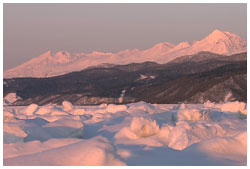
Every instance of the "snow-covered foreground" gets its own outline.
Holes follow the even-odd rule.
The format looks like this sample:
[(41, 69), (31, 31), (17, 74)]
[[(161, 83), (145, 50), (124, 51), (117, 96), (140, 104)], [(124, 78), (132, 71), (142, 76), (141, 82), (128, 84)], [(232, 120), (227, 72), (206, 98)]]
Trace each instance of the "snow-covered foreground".
[(202, 105), (187, 105), (183, 104), (169, 105), (154, 105), (142, 102), (125, 105), (107, 105), (105, 104), (97, 106), (73, 106), (68, 102), (65, 101), (61, 106), (52, 105), (40, 106), (33, 104), (27, 107), (4, 107), (4, 165), (156, 165), (247, 165), (247, 135), (246, 104), (238, 102), (220, 104), (206, 103)]

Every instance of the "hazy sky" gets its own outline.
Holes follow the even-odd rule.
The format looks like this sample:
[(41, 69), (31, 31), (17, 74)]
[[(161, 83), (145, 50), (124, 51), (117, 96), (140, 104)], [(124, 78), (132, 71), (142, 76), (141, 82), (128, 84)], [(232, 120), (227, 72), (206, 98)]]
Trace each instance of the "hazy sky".
[(94, 50), (105, 52), (115, 52), (126, 49), (146, 49), (160, 42), (167, 41), (176, 44), (182, 41), (190, 41), (199, 40), (205, 37), (215, 29), (232, 32), (246, 39), (247, 33), (247, 4), (4, 4), (4, 26), (3, 38), (4, 51), (3, 56), (4, 70), (21, 64), (49, 50), (63, 50), (71, 52), (90, 52)]

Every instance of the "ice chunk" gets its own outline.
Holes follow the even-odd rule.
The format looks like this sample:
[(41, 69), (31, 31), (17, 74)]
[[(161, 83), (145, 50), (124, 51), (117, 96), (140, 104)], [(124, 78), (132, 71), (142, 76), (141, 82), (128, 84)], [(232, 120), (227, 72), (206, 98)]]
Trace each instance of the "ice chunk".
[(163, 140), (166, 145), (168, 145), (169, 136), (171, 132), (174, 128), (175, 127), (167, 124), (164, 124), (161, 128), (159, 133), (159, 137)]
[(130, 128), (126, 127), (122, 128), (119, 132), (116, 133), (115, 138), (118, 139), (122, 138), (135, 139), (139, 137), (135, 134), (135, 133), (130, 130)]
[(205, 107), (214, 107), (215, 103), (214, 103), (209, 100), (207, 100), (204, 104)]
[(177, 117), (178, 121), (190, 121), (207, 120), (211, 120), (212, 118), (212, 112), (208, 110), (204, 110), (192, 109), (182, 109), (177, 112)]
[(157, 111), (154, 106), (153, 104), (152, 106), (152, 104), (141, 101), (142, 102), (135, 103), (130, 106), (135, 110), (135, 109), (138, 110), (142, 110), (150, 114), (156, 113)]
[[(238, 109), (228, 108), (226, 105), (230, 103), (217, 104), (213, 103), (199, 104), (151, 104), (142, 102), (125, 105), (118, 105), (78, 106), (74, 107), (69, 111), (65, 111), (63, 106), (50, 105), (40, 106), (36, 109), (32, 111), (32, 115), (26, 116), (27, 107), (20, 106), (10, 107), (5, 106), (3, 111), (4, 121), (4, 165), (122, 165), (119, 159), (123, 160), (129, 165), (145, 165), (145, 160), (151, 165), (208, 165), (206, 164), (215, 165), (246, 165), (246, 140), (247, 120), (241, 120), (234, 115), (246, 110), (246, 104), (238, 103), (233, 103)], [(77, 141), (63, 142), (66, 137)], [(202, 157), (200, 162), (198, 157)]]
[(68, 101), (63, 101), (62, 104), (64, 111), (71, 111), (72, 110), (74, 106)]
[(3, 100), (4, 100), (4, 105), (10, 105), (19, 99), (21, 98), (15, 94), (17, 93), (10, 93), (6, 95)]
[(187, 122), (183, 122), (174, 127), (171, 131), (169, 135), (169, 144), (168, 146), (174, 149), (181, 150), (195, 143), (211, 138), (225, 135), (226, 133), (222, 126), (216, 123), (214, 124), (209, 124), (205, 122), (203, 123), (194, 122), (194, 123)]
[(53, 109), (49, 106), (42, 106), (44, 107), (40, 107), (38, 111), (35, 112), (35, 114), (40, 115), (45, 115), (50, 114)]
[(107, 104), (105, 103), (101, 104), (97, 107), (100, 108), (106, 108), (107, 106)]
[(131, 124), (130, 125), (130, 130), (134, 132), (137, 136), (142, 137), (147, 137), (157, 134), (159, 131), (159, 127), (155, 120), (147, 119), (146, 119), (142, 117), (134, 117), (132, 120)]
[(113, 113), (121, 111), (125, 111), (127, 108), (127, 106), (125, 105), (119, 105), (109, 104), (106, 109), (107, 111), (108, 112)]
[(216, 104), (216, 107), (220, 109), (223, 112), (228, 112), (237, 113), (239, 112), (243, 114), (247, 114), (247, 112), (246, 103), (237, 101), (233, 102), (229, 102), (220, 104)]
[(84, 115), (85, 113), (85, 109), (81, 108), (82, 109), (77, 109), (70, 111), (70, 114), (75, 115)]
[(155, 120), (147, 119), (143, 117), (133, 117), (132, 121), (131, 122), (129, 127), (123, 127), (120, 131), (116, 133), (115, 138), (118, 139), (124, 138), (129, 139), (133, 139), (144, 138), (152, 136), (158, 134), (160, 130), (158, 125)]
[(34, 115), (32, 114), (38, 110), (38, 105), (34, 104), (29, 105), (26, 109), (25, 112), (26, 115)]

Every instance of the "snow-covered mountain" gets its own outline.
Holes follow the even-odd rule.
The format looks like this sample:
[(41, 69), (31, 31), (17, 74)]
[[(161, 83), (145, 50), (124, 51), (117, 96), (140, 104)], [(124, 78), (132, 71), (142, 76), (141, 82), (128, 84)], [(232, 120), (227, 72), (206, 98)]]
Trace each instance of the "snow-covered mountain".
[(130, 50), (126, 50), (115, 53), (104, 53), (95, 51), (91, 53), (80, 53), (72, 54), (68, 52), (64, 51), (54, 52), (48, 51), (41, 55), (34, 58), (23, 64), (13, 68), (4, 71), (4, 78), (23, 77), (49, 77), (63, 74), (74, 71), (78, 71), (87, 68), (87, 67), (99, 65), (105, 63), (116, 64), (120, 64), (139, 63), (147, 61), (151, 61), (159, 63), (166, 63), (181, 56), (195, 54), (201, 51), (207, 51), (219, 54), (225, 55), (229, 55), (242, 52), (246, 52), (247, 48), (247, 42), (243, 39), (237, 35), (232, 33), (227, 32), (223, 32), (219, 30), (214, 30), (213, 32), (203, 39), (192, 43), (186, 42), (182, 42), (176, 45), (168, 42), (164, 42), (156, 44), (151, 48), (144, 50), (134, 49)]
[(143, 101), (150, 103), (163, 104), (190, 103), (204, 103), (208, 100), (212, 102), (219, 103), (226, 101), (247, 101), (247, 52), (228, 56), (215, 54), (208, 52), (199, 52), (198, 54), (182, 56), (175, 59), (165, 64), (158, 64), (154, 62), (134, 63), (126, 65), (120, 65), (104, 64), (97, 67), (93, 66), (78, 72), (69, 73), (64, 75), (49, 78), (26, 78), (4, 79), (3, 92), (4, 100), (8, 101), (7, 104), (24, 106), (33, 103), (40, 105), (49, 104), (60, 104), (64, 100), (70, 101), (75, 105), (119, 104), (125, 104)]

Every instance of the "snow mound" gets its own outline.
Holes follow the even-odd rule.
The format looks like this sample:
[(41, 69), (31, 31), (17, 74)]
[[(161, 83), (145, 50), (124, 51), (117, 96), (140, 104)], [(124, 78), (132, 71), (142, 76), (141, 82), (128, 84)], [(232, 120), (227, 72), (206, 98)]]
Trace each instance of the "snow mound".
[(205, 107), (215, 107), (215, 103), (214, 103), (209, 100), (207, 100), (204, 104)]
[(37, 140), (33, 141), (25, 142), (20, 142), (13, 144), (4, 144), (4, 150), (3, 148), (4, 154), (4, 158), (11, 158), (26, 155), (28, 155), (40, 152), (54, 148), (65, 146), (82, 140), (74, 138), (69, 138), (61, 139), (63, 138), (57, 139), (53, 139), (53, 138), (43, 142)]
[(23, 142), (25, 137), (27, 136), (27, 134), (22, 128), (15, 124), (5, 123), (3, 125), (3, 131), (4, 129), (3, 136), (3, 142), (4, 144), (8, 144), (18, 142)]
[(3, 112), (3, 121), (6, 122), (15, 120), (15, 115), (9, 111), (5, 110)]
[(121, 111), (125, 111), (127, 108), (127, 106), (125, 105), (119, 105), (109, 104), (106, 109), (107, 112), (113, 113)]
[(70, 114), (75, 115), (84, 115), (85, 113), (85, 109), (81, 108), (82, 109), (76, 109), (72, 111), (70, 111)]
[[(118, 140), (121, 139), (125, 139), (125, 142), (131, 142), (128, 140), (132, 140), (139, 139), (143, 138), (145, 144), (145, 139), (151, 136), (153, 136), (159, 133), (160, 131), (159, 127), (155, 120), (147, 119), (143, 117), (133, 117), (129, 127), (124, 127), (116, 133), (115, 137), (117, 141)], [(154, 145), (154, 140), (146, 140), (150, 142), (146, 143), (147, 144)], [(141, 144), (141, 141), (139, 140), (138, 143)], [(123, 143), (118, 141), (117, 143)], [(153, 141), (153, 143), (151, 142)]]
[(246, 115), (247, 113), (246, 103), (242, 102), (237, 101), (233, 102), (228, 102), (220, 104), (216, 104), (216, 107), (220, 109), (223, 112), (241, 113)]
[(152, 104), (144, 102), (145, 101), (140, 101), (142, 102), (135, 103), (130, 106), (132, 109), (142, 110), (150, 114), (156, 113), (157, 111), (157, 110)]
[(4, 165), (17, 165), (22, 166), (26, 165), (30, 166), (33, 165), (38, 166), (36, 165), (46, 166), (51, 165), (56, 166), (60, 165), (61, 166), (95, 166), (100, 165), (98, 166), (111, 165), (126, 165), (115, 156), (116, 151), (106, 138), (100, 137), (96, 137), (88, 140), (83, 140), (75, 143), (64, 146), (59, 147), (28, 155), (11, 158), (4, 159)]
[(241, 163), (245, 163), (246, 166), (247, 158), (247, 132), (243, 132), (239, 134), (234, 136), (235, 137), (220, 137), (212, 138), (208, 140), (204, 140), (204, 141), (199, 143), (195, 145), (190, 147), (189, 149), (198, 149), (199, 151), (214, 157), (215, 158), (224, 158), (236, 161), (238, 161)]
[(106, 108), (107, 106), (107, 104), (105, 103), (101, 104), (97, 107), (100, 108)]
[(30, 115), (34, 115), (32, 114), (38, 110), (38, 105), (36, 104), (31, 104), (26, 108), (25, 113), (25, 114), (29, 116)]
[[(4, 106), (3, 111), (3, 121), (4, 163), (6, 165), (236, 165), (247, 165), (247, 117), (244, 113), (247, 104), (238, 102), (217, 104), (209, 102), (205, 104), (151, 104), (143, 102), (139, 102), (126, 105), (107, 105), (105, 104), (97, 106), (75, 106), (69, 111), (65, 111), (63, 105), (58, 106), (54, 105), (36, 106), (38, 105), (22, 106)], [(238, 118), (237, 114), (245, 115), (245, 118)]]
[(65, 112), (70, 111), (75, 107), (69, 102), (69, 101), (63, 101), (62, 104), (64, 111), (67, 111)]
[(147, 137), (155, 135), (160, 131), (159, 128), (159, 127), (155, 120), (147, 119), (146, 119), (142, 117), (134, 117), (131, 122), (130, 126), (130, 130), (135, 133), (138, 137)]
[(119, 140), (123, 138), (128, 139), (135, 139), (139, 137), (135, 134), (135, 133), (131, 131), (129, 127), (126, 127), (122, 128), (119, 132), (118, 131), (114, 137), (116, 140)]
[(208, 139), (214, 137), (223, 136), (227, 133), (226, 132), (222, 126), (218, 124), (214, 124), (200, 123), (195, 122), (195, 123), (184, 122), (180, 124), (179, 124), (170, 131), (172, 132), (167, 132), (168, 135), (169, 133), (168, 139), (169, 137), (169, 142), (168, 146), (174, 149), (178, 150), (182, 150), (191, 145), (195, 143), (197, 143), (206, 139)]

